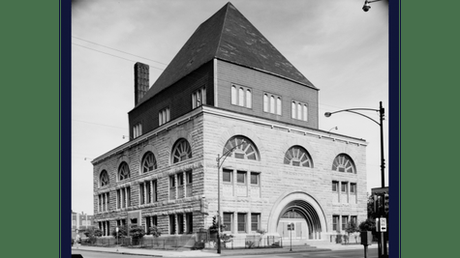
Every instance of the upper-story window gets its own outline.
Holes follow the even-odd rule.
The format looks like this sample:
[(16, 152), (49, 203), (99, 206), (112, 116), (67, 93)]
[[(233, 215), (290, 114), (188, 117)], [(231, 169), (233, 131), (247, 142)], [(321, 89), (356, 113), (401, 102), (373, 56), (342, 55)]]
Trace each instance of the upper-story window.
[(259, 158), (258, 151), (256, 147), (252, 142), (252, 141), (245, 137), (241, 136), (234, 136), (228, 140), (224, 148), (223, 153), (227, 153), (227, 152), (231, 151), (231, 154), (227, 156), (234, 156), (235, 158), (253, 160), (259, 160)]
[(252, 108), (252, 89), (246, 87), (234, 85), (232, 85), (231, 92), (231, 104), (249, 108)]
[(311, 166), (313, 166), (311, 158), (309, 154), (303, 147), (297, 146), (293, 146), (285, 153), (284, 164), (289, 164), (293, 166), (313, 167)]
[(140, 123), (138, 124), (136, 124), (133, 128), (133, 138), (136, 138), (140, 136), (141, 134), (142, 136), (142, 124)]
[(308, 121), (308, 105), (305, 103), (300, 102), (296, 101), (292, 101), (291, 106), (292, 108), (291, 113), (291, 117), (294, 119), (306, 121)]
[(101, 187), (105, 186), (109, 184), (109, 179), (108, 174), (106, 170), (103, 170), (100, 174), (100, 187)]
[(340, 172), (343, 172), (356, 173), (356, 169), (353, 161), (348, 155), (344, 154), (340, 154), (334, 159), (332, 167), (332, 170)]
[(266, 112), (274, 114), (281, 115), (282, 111), (282, 103), (281, 98), (280, 96), (272, 95), (274, 94), (265, 93), (263, 98), (263, 108), (264, 112)]
[(160, 109), (159, 116), (159, 125), (162, 125), (170, 121), (170, 110), (168, 106), (167, 108), (165, 108), (161, 110)]
[(187, 159), (192, 158), (192, 151), (190, 145), (187, 140), (183, 139), (179, 139), (175, 144), (173, 148), (172, 155), (172, 162), (175, 163), (186, 160)]
[(142, 172), (145, 173), (153, 170), (157, 168), (157, 163), (155, 157), (153, 153), (149, 151), (144, 156), (142, 160)]
[(130, 178), (130, 171), (127, 163), (126, 162), (122, 162), (119, 167), (118, 173), (119, 177), (118, 176), (120, 182), (121, 181)]
[(206, 104), (206, 91), (205, 87), (203, 87), (199, 89), (192, 93), (192, 109), (194, 109), (204, 104)]

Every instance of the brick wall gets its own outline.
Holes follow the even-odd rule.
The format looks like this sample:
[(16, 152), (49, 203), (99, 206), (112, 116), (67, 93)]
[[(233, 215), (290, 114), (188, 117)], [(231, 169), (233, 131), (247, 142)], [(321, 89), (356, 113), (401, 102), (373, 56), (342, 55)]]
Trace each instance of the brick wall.
[(211, 61), (188, 75), (143, 103), (128, 113), (129, 119), (130, 137), (133, 137), (132, 127), (141, 122), (144, 133), (151, 131), (159, 126), (159, 111), (166, 107), (170, 107), (170, 118), (172, 120), (185, 114), (192, 110), (191, 95), (195, 90), (204, 86), (207, 88), (207, 104), (212, 105), (214, 101), (213, 95), (213, 76), (212, 61)]
[[(217, 64), (217, 88), (218, 102), (216, 106), (223, 108), (279, 121), (318, 129), (318, 90), (307, 87), (288, 80), (251, 69), (229, 63), (218, 59)], [(231, 104), (231, 87), (232, 83), (251, 88), (253, 92), (252, 100), (253, 104), (251, 109), (234, 105)], [(280, 116), (263, 111), (263, 93), (270, 93), (282, 97), (282, 115)], [(291, 119), (291, 102), (294, 100), (308, 104), (308, 122)]]

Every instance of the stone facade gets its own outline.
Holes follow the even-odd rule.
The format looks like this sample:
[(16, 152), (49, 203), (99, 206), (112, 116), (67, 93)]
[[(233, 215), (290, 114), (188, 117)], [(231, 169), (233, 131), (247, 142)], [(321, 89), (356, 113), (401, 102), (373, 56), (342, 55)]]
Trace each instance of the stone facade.
[[(365, 141), (340, 135), (255, 117), (212, 107), (203, 106), (184, 116), (172, 121), (166, 126), (158, 128), (104, 155), (93, 161), (94, 167), (95, 211), (97, 221), (109, 221), (109, 235), (117, 225), (117, 220), (127, 219), (130, 212), (140, 211), (137, 224), (146, 226), (148, 217), (156, 216), (158, 228), (165, 234), (176, 234), (187, 231), (186, 219), (180, 219), (184, 229), (179, 231), (178, 217), (192, 213), (193, 225), (192, 232), (211, 226), (213, 216), (217, 214), (217, 155), (223, 155), (226, 143), (234, 136), (241, 136), (253, 143), (257, 152), (257, 160), (240, 159), (235, 157), (227, 157), (220, 170), (233, 171), (231, 182), (224, 182), (221, 178), (221, 213), (233, 213), (232, 229), (225, 229), (235, 234), (255, 234), (250, 218), (252, 214), (257, 214), (259, 218), (257, 229), (264, 229), (270, 234), (277, 234), (279, 230), (277, 224), (284, 212), (290, 208), (299, 206), (296, 201), (306, 205), (304, 211), (318, 219), (311, 221), (310, 228), (316, 228), (317, 232), (312, 232), (308, 239), (324, 239), (326, 234), (333, 234), (332, 223), (332, 216), (356, 216), (359, 222), (367, 218), (366, 199)], [(311, 157), (312, 167), (292, 166), (283, 162), (287, 150), (293, 146), (302, 146)], [(179, 139), (186, 139), (191, 147), (192, 157), (173, 164), (172, 155), (173, 147)], [(340, 172), (332, 170), (333, 161), (340, 154), (347, 154), (354, 162), (356, 173)], [(149, 204), (141, 204), (141, 183), (157, 181), (157, 200)], [(192, 188), (190, 196), (179, 197), (178, 175), (189, 171), (192, 175), (191, 184), (184, 187)], [(143, 156), (149, 150), (156, 156), (157, 168), (144, 174), (141, 170)], [(350, 184), (356, 184), (356, 193), (352, 194), (348, 191), (339, 198), (332, 190), (332, 181), (345, 182), (350, 190)], [(117, 190), (130, 186), (130, 204), (125, 208), (117, 208)], [(118, 178), (119, 165), (123, 162), (127, 162), (130, 172), (130, 177), (120, 182)], [(238, 214), (245, 214), (245, 232), (238, 232)], [(103, 170), (108, 171), (109, 183), (100, 187), (100, 175)], [(101, 208), (99, 195), (108, 193), (108, 208)], [(244, 183), (237, 183), (236, 171), (246, 172), (246, 179)], [(173, 175), (175, 182), (176, 198), (172, 198), (170, 178)], [(252, 185), (250, 180), (251, 172), (258, 175), (257, 185)], [(171, 214), (175, 221), (175, 229), (171, 230)]]

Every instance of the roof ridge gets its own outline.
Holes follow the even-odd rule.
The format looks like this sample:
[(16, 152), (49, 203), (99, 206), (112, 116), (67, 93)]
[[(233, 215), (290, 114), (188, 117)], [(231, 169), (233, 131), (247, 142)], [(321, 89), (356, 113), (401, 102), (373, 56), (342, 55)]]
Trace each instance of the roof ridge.
[(214, 54), (214, 58), (216, 58), (218, 54), (220, 45), (222, 40), (223, 33), (225, 26), (226, 20), (227, 22), (228, 10), (229, 6), (232, 5), (231, 2), (228, 2), (225, 7), (226, 7), (225, 14), (223, 21), (219, 38), (217, 46)]

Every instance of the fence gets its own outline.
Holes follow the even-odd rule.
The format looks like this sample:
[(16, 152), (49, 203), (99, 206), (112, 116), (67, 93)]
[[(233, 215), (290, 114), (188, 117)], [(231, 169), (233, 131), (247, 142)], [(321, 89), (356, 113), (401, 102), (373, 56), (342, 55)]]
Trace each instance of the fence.
[[(113, 237), (101, 237), (93, 239), (92, 241), (88, 240), (82, 242), (83, 245), (102, 246), (113, 246), (117, 245), (121, 246), (145, 248), (152, 249), (175, 250), (181, 248), (201, 249), (204, 248), (217, 248), (217, 234), (210, 234), (207, 232), (197, 232), (196, 234), (173, 236), (163, 236), (157, 237), (145, 236), (139, 239), (134, 239), (131, 237), (120, 238), (117, 240)], [(224, 234), (221, 239), (221, 249), (227, 249), (272, 248), (283, 247), (282, 237), (260, 235), (232, 236)]]
[[(265, 248), (272, 248), (283, 247), (282, 237), (273, 236), (259, 235), (234, 236), (223, 234), (221, 238), (221, 249), (234, 249)], [(206, 243), (206, 248), (216, 248), (217, 240), (217, 234), (209, 234), (205, 232), (197, 232), (197, 243)]]

